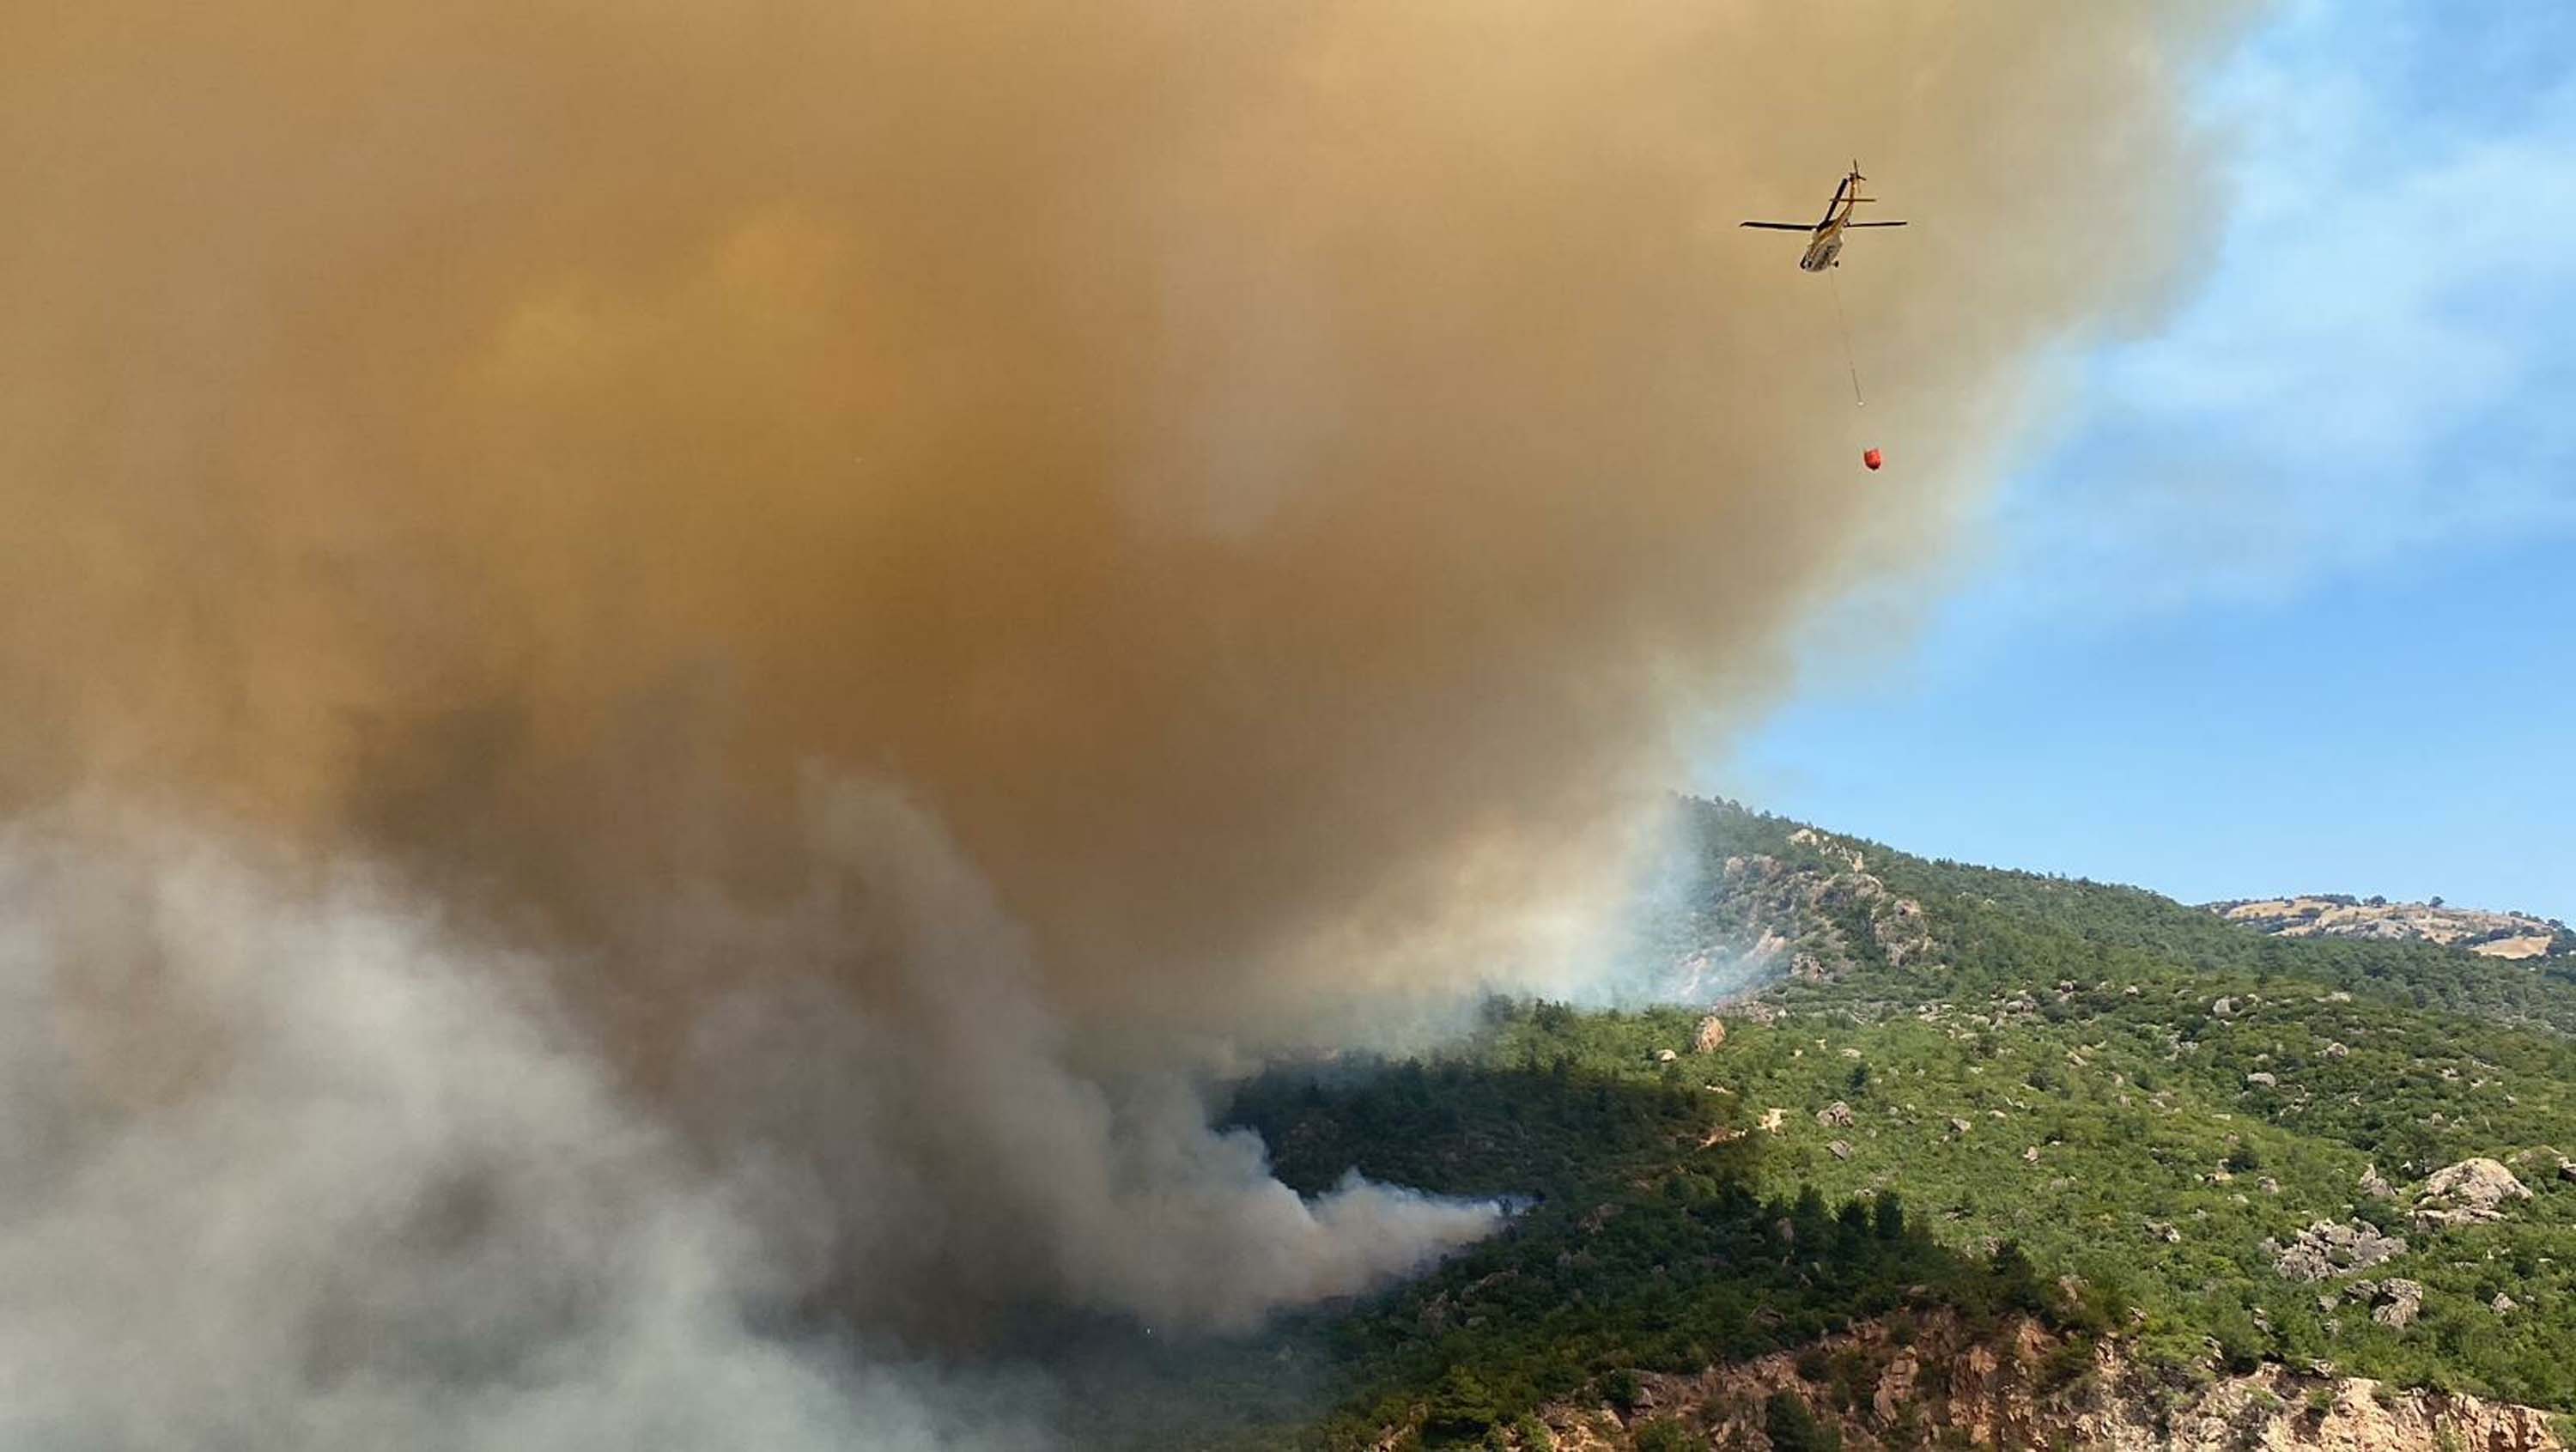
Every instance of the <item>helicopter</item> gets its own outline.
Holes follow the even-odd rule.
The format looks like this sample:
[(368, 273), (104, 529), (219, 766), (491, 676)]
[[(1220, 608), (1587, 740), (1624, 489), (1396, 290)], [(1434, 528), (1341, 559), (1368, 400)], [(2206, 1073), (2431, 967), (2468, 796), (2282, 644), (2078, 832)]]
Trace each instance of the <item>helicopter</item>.
[(1841, 179), (1821, 221), (1813, 224), (1747, 220), (1739, 225), (1748, 228), (1808, 233), (1811, 239), (1798, 265), (1803, 272), (1820, 273), (1838, 265), (1848, 228), (1905, 227), (1905, 221), (1854, 221), (1856, 206), (1876, 200), (1859, 195), (1859, 184), (1865, 180), (1855, 160), (1850, 171)]

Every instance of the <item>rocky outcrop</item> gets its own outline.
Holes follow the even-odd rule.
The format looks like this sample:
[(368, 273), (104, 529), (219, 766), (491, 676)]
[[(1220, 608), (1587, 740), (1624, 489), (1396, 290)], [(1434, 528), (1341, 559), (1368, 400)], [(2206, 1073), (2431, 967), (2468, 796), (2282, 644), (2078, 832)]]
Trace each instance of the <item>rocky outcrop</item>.
[[(2397, 1390), (2374, 1381), (2268, 1366), (2243, 1375), (2210, 1378), (2157, 1374), (2137, 1365), (2113, 1342), (2086, 1354), (2030, 1322), (1980, 1341), (1947, 1313), (1906, 1314), (1866, 1325), (1803, 1350), (1689, 1375), (1638, 1374), (1636, 1403), (1623, 1410), (1589, 1399), (1552, 1404), (1539, 1414), (1552, 1446), (1565, 1452), (1611, 1452), (1634, 1447), (1649, 1427), (1677, 1428), (1692, 1447), (1767, 1449), (1766, 1412), (1775, 1394), (1794, 1396), (1852, 1452), (1919, 1446), (1963, 1445), (1988, 1448), (2080, 1447), (2125, 1452), (2239, 1452), (2252, 1448), (2333, 1452), (2393, 1452), (2451, 1446), (2481, 1452), (2563, 1452), (2564, 1445), (2543, 1410), (2468, 1397)], [(1530, 1448), (1535, 1442), (1505, 1433), (1505, 1445)]]
[(2438, 903), (2390, 903), (2383, 899), (2360, 900), (2340, 895), (2304, 895), (2295, 897), (2213, 903), (2206, 906), (2224, 919), (2276, 936), (2410, 940), (2458, 946), (2486, 956), (2519, 959), (2576, 952), (2576, 937), (2555, 922), (2520, 913), (2453, 908)]
[(1796, 850), (1786, 857), (1744, 853), (1723, 859), (1707, 896), (1673, 931), (1691, 945), (1676, 955), (1658, 987), (1658, 996), (1679, 1004), (1735, 1000), (1786, 975), (1817, 982), (1834, 977), (1871, 958), (1900, 965), (1928, 960), (1938, 951), (1921, 904), (1891, 892), (1880, 878), (1865, 871), (1865, 856), (1845, 842), (1802, 828), (1789, 839)]
[(2320, 1281), (2370, 1268), (2406, 1253), (2408, 1246), (2404, 1238), (2385, 1234), (2365, 1224), (2319, 1221), (2300, 1231), (2285, 1245), (2267, 1239), (2263, 1248), (2272, 1255), (2276, 1272), (2285, 1278), (2304, 1281)]
[(1726, 1029), (1723, 1019), (1717, 1015), (1712, 1014), (1703, 1018), (1698, 1025), (1693, 1040), (1694, 1053), (1705, 1054), (1715, 1052), (1725, 1043)]
[(2391, 1278), (2371, 1288), (2371, 1319), (2392, 1329), (2402, 1330), (2413, 1322), (2421, 1310), (2424, 1288), (2419, 1282), (2402, 1278)]
[(2468, 1224), (2501, 1220), (2511, 1202), (2529, 1200), (2534, 1196), (2503, 1163), (2491, 1158), (2474, 1158), (2448, 1166), (2428, 1178), (2418, 1195), (2415, 1212), (2418, 1219), (2430, 1224)]
[(1802, 827), (1792, 832), (1788, 839), (1791, 844), (1808, 848), (1836, 861), (1855, 874), (1864, 870), (1865, 858), (1858, 850), (1828, 835), (1811, 828)]

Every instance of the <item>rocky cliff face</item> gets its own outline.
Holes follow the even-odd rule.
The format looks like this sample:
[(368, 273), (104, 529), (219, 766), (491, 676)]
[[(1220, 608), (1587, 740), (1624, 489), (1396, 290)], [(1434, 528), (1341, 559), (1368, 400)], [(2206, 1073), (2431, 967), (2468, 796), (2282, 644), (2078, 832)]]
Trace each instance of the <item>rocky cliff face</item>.
[(1709, 907), (1695, 916), (1693, 942), (1673, 965), (1663, 998), (1680, 1003), (1718, 1002), (1789, 976), (1815, 981), (1833, 977), (1859, 962), (1881, 960), (1896, 966), (1935, 960), (1938, 949), (1920, 904), (1891, 892), (1881, 879), (1867, 871), (1864, 853), (1837, 838), (1803, 828), (1790, 836), (1803, 861), (1755, 853), (1725, 857), (1710, 888)]
[(1925, 1446), (2246, 1452), (2250, 1449), (2351, 1452), (2454, 1448), (2462, 1452), (2557, 1452), (2565, 1446), (2547, 1413), (2531, 1408), (2435, 1393), (2395, 1391), (2375, 1381), (2269, 1366), (2244, 1375), (2181, 1377), (2143, 1372), (2113, 1342), (2090, 1354), (2027, 1322), (2000, 1339), (1976, 1340), (1947, 1313), (1880, 1320), (1798, 1352), (1687, 1376), (1642, 1375), (1635, 1404), (1623, 1411), (1604, 1404), (1559, 1403), (1512, 1437), (1513, 1446), (1593, 1452), (1655, 1447), (1770, 1449), (1774, 1398), (1785, 1392), (1850, 1452)]
[(2276, 936), (2415, 940), (2463, 947), (2482, 955), (2513, 959), (2576, 953), (2576, 935), (2557, 923), (2518, 913), (2455, 908), (2437, 903), (2393, 903), (2377, 898), (2361, 900), (2339, 895), (2302, 896), (2212, 903), (2208, 908), (2227, 920)]

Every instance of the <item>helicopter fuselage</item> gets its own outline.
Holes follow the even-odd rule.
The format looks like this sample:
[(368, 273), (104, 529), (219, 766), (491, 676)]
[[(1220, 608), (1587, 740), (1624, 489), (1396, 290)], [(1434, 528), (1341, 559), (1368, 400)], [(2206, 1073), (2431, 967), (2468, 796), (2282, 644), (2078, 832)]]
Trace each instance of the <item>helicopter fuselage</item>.
[(1844, 229), (1839, 221), (1820, 229), (1811, 241), (1799, 263), (1801, 270), (1812, 273), (1822, 272), (1835, 265), (1844, 244)]

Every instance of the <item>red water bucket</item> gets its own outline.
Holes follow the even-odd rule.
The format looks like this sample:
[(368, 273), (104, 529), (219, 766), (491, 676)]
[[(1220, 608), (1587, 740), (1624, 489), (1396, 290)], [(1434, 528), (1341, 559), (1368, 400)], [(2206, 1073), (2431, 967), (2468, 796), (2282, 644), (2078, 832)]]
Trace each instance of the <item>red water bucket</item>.
[(1870, 470), (1875, 471), (1881, 469), (1883, 462), (1882, 450), (1874, 447), (1864, 451), (1863, 458), (1865, 466)]

